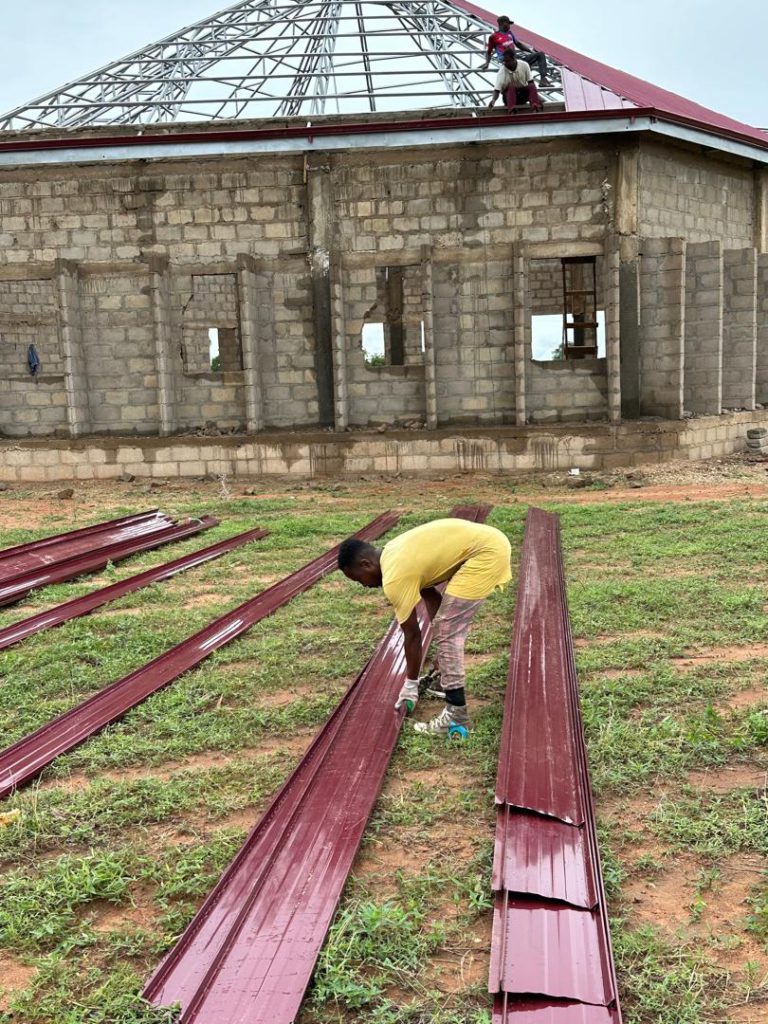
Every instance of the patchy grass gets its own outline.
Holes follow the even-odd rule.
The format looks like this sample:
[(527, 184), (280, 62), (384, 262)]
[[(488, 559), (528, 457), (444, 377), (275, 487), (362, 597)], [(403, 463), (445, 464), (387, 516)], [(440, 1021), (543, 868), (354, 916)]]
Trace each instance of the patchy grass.
[[(766, 700), (768, 505), (765, 499), (672, 503), (564, 503), (548, 491), (548, 506), (560, 512), (592, 775), (601, 815), (601, 840), (627, 1024), (701, 1024), (728, 1019), (730, 1008), (762, 998), (768, 973), (768, 911), (766, 799), (761, 785), (738, 785), (743, 773), (768, 767)], [(264, 806), (373, 650), (391, 617), (382, 599), (332, 576), (47, 770), (42, 779), (7, 802), (22, 815), (0, 834), (0, 964), (15, 963), (10, 988), (0, 976), (0, 1024), (172, 1024), (175, 1013), (148, 1009), (138, 998), (143, 982), (199, 906)], [(301, 1024), (490, 1024), (490, 1000), (485, 991), (491, 922), (489, 884), (494, 818), (492, 795), (514, 599), (513, 588), (485, 605), (467, 644), (475, 731), (467, 745), (443, 745), (404, 731), (301, 1016)], [(223, 523), (199, 538), (113, 566), (98, 576), (34, 593), (22, 607), (0, 610), (0, 625), (257, 525), (270, 529), (270, 537), (0, 654), (0, 733), (8, 744), (130, 671), (297, 568), (393, 503), (408, 507), (398, 530), (444, 513), (456, 502), (482, 500), (496, 504), (492, 519), (519, 551), (526, 509), (506, 484), (465, 479), (448, 483), (295, 488), (251, 499), (221, 497), (216, 488), (171, 490), (162, 495), (163, 509), (180, 515), (214, 511)], [(145, 509), (156, 500), (131, 490), (93, 489), (76, 525)], [(67, 529), (72, 512), (29, 518), (35, 536)], [(684, 910), (679, 929), (654, 902), (661, 891)], [(732, 899), (740, 894), (726, 925), (711, 909)], [(2, 546), (28, 538), (25, 529), (0, 532)], [(689, 872), (673, 874), (683, 857)]]

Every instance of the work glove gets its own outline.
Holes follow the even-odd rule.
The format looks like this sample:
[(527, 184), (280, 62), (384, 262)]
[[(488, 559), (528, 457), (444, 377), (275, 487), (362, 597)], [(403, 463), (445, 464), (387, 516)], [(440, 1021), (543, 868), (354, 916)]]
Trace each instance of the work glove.
[(399, 694), (394, 710), (399, 711), (404, 704), (408, 714), (412, 713), (419, 699), (419, 680), (407, 678)]

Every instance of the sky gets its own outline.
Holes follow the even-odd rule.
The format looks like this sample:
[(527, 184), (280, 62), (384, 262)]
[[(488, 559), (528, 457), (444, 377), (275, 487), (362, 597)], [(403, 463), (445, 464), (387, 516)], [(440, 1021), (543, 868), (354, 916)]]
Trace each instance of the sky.
[[(764, 53), (768, 32), (768, 3), (764, 0), (732, 0), (725, 5), (707, 0), (628, 0), (610, 2), (593, 0), (548, 0), (543, 4), (506, 2), (499, 12), (558, 42), (755, 126), (768, 128), (768, 66)], [(226, 4), (218, 0), (137, 0), (115, 4), (114, 0), (28, 0), (24, 3), (0, 0), (4, 8), (0, 38), (0, 113), (32, 100), (94, 69), (207, 16)]]

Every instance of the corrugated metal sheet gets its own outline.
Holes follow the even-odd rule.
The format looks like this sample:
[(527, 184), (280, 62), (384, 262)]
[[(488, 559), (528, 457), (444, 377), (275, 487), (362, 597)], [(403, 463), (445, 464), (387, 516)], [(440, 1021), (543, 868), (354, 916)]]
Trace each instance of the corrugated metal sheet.
[(599, 912), (527, 898), (503, 894), (497, 897), (494, 913), (494, 940), (492, 948), (490, 976), (491, 991), (517, 995), (535, 994), (555, 999), (576, 1000), (588, 1004), (609, 1006), (616, 1000), (609, 960), (610, 956), (601, 926)]
[(183, 572), (200, 566), (238, 548), (243, 545), (266, 537), (269, 532), (259, 529), (253, 529), (203, 549), (98, 590), (19, 621), (0, 630), (0, 650), (6, 649), (39, 632), (59, 626), (68, 621), (88, 614), (110, 602), (147, 586), (168, 580)]
[(530, 515), (526, 535), (525, 556), (520, 568), (516, 615), (505, 704), (505, 729), (502, 736), (496, 792), (497, 803), (532, 811), (578, 825), (583, 824), (585, 817), (583, 785), (572, 768), (577, 762), (574, 711), (571, 700), (566, 641), (558, 611), (558, 578), (553, 573), (552, 537), (546, 521)]
[(492, 1024), (534, 1024), (620, 1024), (618, 1009), (571, 1002), (513, 998), (501, 996), (495, 1000), (492, 1018)]
[(597, 886), (585, 829), (551, 819), (537, 817), (508, 807), (499, 808), (493, 868), (493, 890), (530, 894), (588, 909), (598, 904)]
[(569, 111), (583, 111), (625, 109), (637, 109), (637, 104), (623, 98), (611, 90), (596, 84), (564, 67), (561, 71), (566, 108)]
[[(128, 528), (127, 536), (117, 542), (93, 547), (96, 541), (92, 540), (90, 549), (7, 579), (0, 583), (0, 606), (12, 604), (22, 599), (33, 590), (72, 579), (102, 569), (111, 562), (118, 562), (138, 553), (151, 550), (192, 536), (219, 524), (219, 520), (212, 517), (206, 517), (177, 525), (163, 522), (157, 527), (142, 531), (132, 527)], [(100, 534), (96, 536), (100, 540), (106, 535)]]
[[(122, 717), (126, 712), (230, 642), (313, 585), (336, 566), (339, 547), (335, 547), (290, 576), (215, 621), (196, 634), (139, 669), (108, 687), (0, 753), (0, 799), (35, 777), (58, 756), (73, 749), (93, 734)], [(386, 513), (375, 520), (355, 536), (372, 541), (387, 531), (399, 520), (399, 513)]]
[[(612, 93), (631, 105), (656, 111), (661, 116), (667, 115), (672, 119), (692, 124), (706, 131), (728, 136), (735, 135), (757, 144), (764, 148), (768, 147), (768, 133), (705, 107), (659, 86), (585, 56), (517, 23), (514, 30), (517, 36), (528, 45), (547, 54), (550, 58), (584, 80)], [(498, 15), (467, 0), (454, 0), (456, 6), (488, 23), (490, 32), (495, 30)], [(603, 110), (603, 98), (594, 98), (595, 106), (586, 109)], [(567, 107), (567, 113), (572, 112), (574, 108)], [(554, 113), (549, 117), (556, 119), (558, 115)]]
[[(523, 551), (502, 738), (497, 791), (497, 828), (494, 867), (495, 906), (489, 989), (497, 997), (493, 1024), (521, 1024), (620, 1024), (621, 1018), (600, 864), (565, 587), (557, 517), (534, 509), (529, 512)], [(532, 806), (543, 813), (535, 814), (520, 811)]]
[[(155, 1006), (182, 1004), (182, 1024), (289, 1024), (294, 1021), (380, 788), (404, 717), (392, 709), (406, 672), (401, 628), (394, 622), (374, 655), (254, 829), (184, 935), (149, 982), (143, 995)], [(474, 519), (486, 518), (486, 508), (460, 508), (453, 512)], [(422, 607), (419, 614), (426, 641), (431, 630)]]
[(67, 533), (50, 537), (20, 545), (0, 551), (0, 582), (17, 576), (90, 551), (94, 548), (122, 542), (148, 532), (173, 526), (171, 518), (154, 509), (144, 513), (125, 517)]

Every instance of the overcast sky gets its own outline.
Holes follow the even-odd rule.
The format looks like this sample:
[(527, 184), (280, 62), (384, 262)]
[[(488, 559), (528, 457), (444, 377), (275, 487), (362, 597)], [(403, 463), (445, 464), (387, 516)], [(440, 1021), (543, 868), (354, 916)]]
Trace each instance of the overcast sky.
[[(500, 12), (559, 42), (751, 124), (768, 128), (768, 63), (764, 52), (768, 35), (768, 3), (764, 0), (730, 0), (726, 5), (708, 0), (549, 0), (545, 3), (507, 3)], [(28, 0), (22, 3), (0, 0), (3, 10), (0, 37), (0, 112), (6, 111), (227, 6), (219, 0), (65, 0)]]

